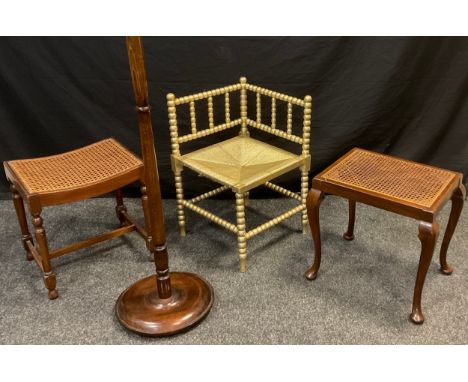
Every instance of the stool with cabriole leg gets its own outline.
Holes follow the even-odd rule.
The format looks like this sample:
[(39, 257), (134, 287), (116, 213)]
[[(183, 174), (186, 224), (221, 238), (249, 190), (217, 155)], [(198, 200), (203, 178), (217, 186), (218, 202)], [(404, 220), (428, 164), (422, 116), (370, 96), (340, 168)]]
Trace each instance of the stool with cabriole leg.
[(452, 208), (440, 252), (440, 272), (449, 276), (454, 270), (446, 261), (448, 247), (462, 210), (466, 192), (462, 179), (462, 174), (357, 148), (356, 147), (312, 179), (312, 187), (307, 198), (308, 217), (314, 242), (315, 254), (313, 265), (305, 272), (305, 277), (310, 280), (316, 279), (321, 263), (321, 245), (319, 215), (319, 207), (325, 194), (337, 195), (349, 199), (349, 219), (348, 228), (343, 237), (347, 240), (354, 240), (354, 230), (356, 201), (419, 220), (419, 239), (421, 243), (421, 252), (414, 291), (412, 312), (410, 318), (415, 324), (421, 324), (425, 321), (420, 302), (425, 279), (433, 254), (439, 231), (438, 214), (447, 201), (451, 200)]

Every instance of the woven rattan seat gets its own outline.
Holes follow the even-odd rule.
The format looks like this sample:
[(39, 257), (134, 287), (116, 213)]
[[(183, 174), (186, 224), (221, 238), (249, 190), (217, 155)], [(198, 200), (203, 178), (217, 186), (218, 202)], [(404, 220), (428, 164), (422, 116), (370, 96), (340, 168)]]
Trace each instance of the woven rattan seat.
[(134, 171), (143, 165), (141, 160), (116, 141), (110, 138), (95, 143), (72, 151), (52, 156), (31, 159), (8, 161), (9, 165), (28, 193), (33, 194), (65, 191), (71, 189), (91, 186), (128, 172)]
[(180, 159), (184, 165), (239, 192), (244, 192), (249, 190), (297, 167), (302, 163), (302, 157), (249, 137), (243, 137), (239, 136), (201, 149), (184, 155)]
[(443, 169), (397, 158), (382, 154), (361, 149), (355, 149), (330, 169), (321, 174), (322, 178), (334, 183), (353, 188), (382, 197), (390, 198), (409, 203), (420, 208), (431, 208), (440, 196), (459, 174)]

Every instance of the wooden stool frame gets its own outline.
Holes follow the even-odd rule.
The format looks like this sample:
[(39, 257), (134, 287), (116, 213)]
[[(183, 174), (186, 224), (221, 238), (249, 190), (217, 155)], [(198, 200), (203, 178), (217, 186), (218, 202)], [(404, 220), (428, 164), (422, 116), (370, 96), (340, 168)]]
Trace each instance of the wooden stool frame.
[[(304, 233), (307, 226), (306, 200), (308, 189), (308, 175), (310, 168), (310, 135), (312, 104), (312, 97), (308, 95), (301, 99), (293, 97), (250, 84), (245, 77), (241, 77), (239, 83), (216, 89), (178, 98), (173, 93), (167, 94), (167, 101), (172, 152), (171, 161), (175, 179), (178, 222), (181, 236), (186, 236), (184, 208), (187, 208), (212, 221), (237, 235), (240, 271), (245, 272), (247, 268), (247, 251), (246, 240), (270, 228), (297, 213), (301, 213), (302, 228)], [(205, 173), (199, 172), (201, 176), (206, 176), (223, 185), (189, 200), (184, 199), (182, 176), (182, 170), (186, 165), (180, 151), (181, 144), (229, 129), (240, 125), (239, 136), (244, 137), (249, 137), (248, 126), (301, 145), (300, 162), (285, 171), (274, 173), (268, 173), (254, 184), (244, 185), (223, 184), (220, 179)], [(245, 217), (245, 207), (251, 189), (260, 185), (264, 186), (294, 200), (298, 201), (299, 205), (268, 221), (246, 232)], [(196, 205), (196, 203), (230, 189), (234, 192), (236, 201), (236, 224), (231, 223), (212, 213)], [(270, 180), (295, 168), (301, 171), (301, 190), (299, 195), (269, 181)], [(179, 136), (177, 120), (177, 106), (189, 103), (191, 132), (185, 135)], [(206, 100), (208, 109), (208, 127), (200, 131), (197, 126), (195, 102)], [(303, 132), (302, 137), (293, 134), (293, 104), (303, 108)], [(224, 96), (224, 123), (215, 125), (214, 121), (213, 100), (214, 96)], [(277, 128), (277, 118), (276, 111), (278, 102), (285, 102), (287, 105), (286, 132)], [(271, 100), (271, 124), (267, 125), (262, 121), (261, 98), (266, 97)], [(247, 91), (253, 92), (256, 96), (256, 120), (248, 119), (247, 108)], [(230, 96), (238, 92), (240, 99), (240, 118), (232, 119), (230, 107)]]
[[(422, 324), (424, 320), (421, 304), (422, 292), (426, 276), (434, 251), (439, 232), (438, 214), (450, 199), (452, 205), (450, 215), (440, 251), (440, 272), (445, 275), (451, 275), (454, 269), (447, 263), (447, 250), (460, 216), (466, 196), (466, 189), (462, 182), (463, 174), (446, 170), (361, 149), (354, 148), (312, 179), (312, 187), (307, 197), (308, 218), (314, 243), (314, 258), (313, 263), (304, 274), (308, 280), (316, 280), (321, 262), (321, 243), (319, 211), (320, 205), (326, 194), (343, 197), (349, 200), (349, 218), (347, 231), (343, 235), (344, 239), (350, 241), (354, 239), (354, 230), (357, 202), (369, 205), (415, 219), (419, 220), (418, 237), (421, 243), (421, 254), (414, 288), (412, 310), (410, 320), (416, 324)], [(404, 184), (412, 177), (418, 181)], [(359, 168), (358, 172), (353, 171), (352, 166)], [(372, 170), (364, 171), (365, 167), (370, 168), (370, 163)], [(378, 192), (378, 188), (384, 188)]]
[[(143, 165), (140, 159), (124, 149), (140, 165), (135, 165), (132, 169), (101, 180), (92, 184), (83, 184), (60, 191), (53, 190), (35, 193), (31, 193), (28, 186), (14, 168), (15, 162), (19, 162), (39, 160), (46, 160), (50, 158), (59, 158), (70, 153), (60, 154), (50, 157), (16, 161), (4, 162), (4, 167), (7, 179), (10, 183), (10, 188), (22, 235), (22, 242), (27, 254), (27, 260), (34, 260), (43, 273), (43, 279), (48, 292), (49, 299), (54, 299), (58, 297), (56, 286), (56, 277), (51, 264), (51, 260), (66, 254), (125, 234), (136, 230), (146, 241), (147, 233), (145, 228), (137, 224), (128, 214), (123, 199), (122, 187), (136, 181), (141, 182), (142, 204), (146, 222), (149, 214)], [(44, 207), (74, 202), (105, 194), (111, 192), (115, 192), (116, 202), (115, 208), (120, 227), (97, 236), (93, 237), (50, 251), (48, 241), (41, 214)], [(29, 230), (24, 205), (24, 201), (28, 203), (34, 229), (36, 245)], [(85, 149), (96, 147), (107, 142), (123, 147), (112, 138), (74, 151), (78, 155)]]

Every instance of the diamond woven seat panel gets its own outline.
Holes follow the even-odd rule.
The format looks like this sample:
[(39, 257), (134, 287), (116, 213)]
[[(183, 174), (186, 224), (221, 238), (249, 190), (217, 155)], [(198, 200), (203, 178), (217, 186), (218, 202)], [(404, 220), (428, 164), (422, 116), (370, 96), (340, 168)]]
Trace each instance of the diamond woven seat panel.
[(300, 156), (291, 153), (273, 146), (249, 137), (235, 137), (190, 153), (182, 156), (180, 159), (186, 166), (210, 178), (228, 186), (235, 188), (245, 188), (254, 187), (260, 182), (265, 182), (286, 172), (298, 166), (302, 160)]
[(339, 163), (335, 165), (332, 169), (321, 174), (323, 178), (335, 183), (353, 187), (406, 201), (423, 208), (430, 208), (457, 174), (450, 171), (388, 156), (360, 149), (356, 149)]
[(8, 163), (29, 193), (40, 193), (65, 191), (71, 189), (93, 185), (134, 170), (142, 166), (141, 160), (116, 141), (110, 138), (79, 149), (56, 155), (39, 158), (9, 161)]

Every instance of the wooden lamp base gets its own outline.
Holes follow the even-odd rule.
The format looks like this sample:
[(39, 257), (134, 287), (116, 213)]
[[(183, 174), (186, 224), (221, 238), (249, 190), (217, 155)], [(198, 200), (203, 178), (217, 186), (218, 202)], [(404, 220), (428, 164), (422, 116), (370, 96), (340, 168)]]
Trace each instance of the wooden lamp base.
[(158, 295), (155, 274), (138, 281), (122, 292), (116, 303), (116, 315), (123, 326), (136, 333), (149, 336), (168, 336), (185, 331), (197, 324), (207, 316), (213, 304), (214, 294), (211, 285), (201, 277), (192, 273), (182, 272), (170, 273), (170, 278), (172, 294), (169, 298), (161, 299)]

